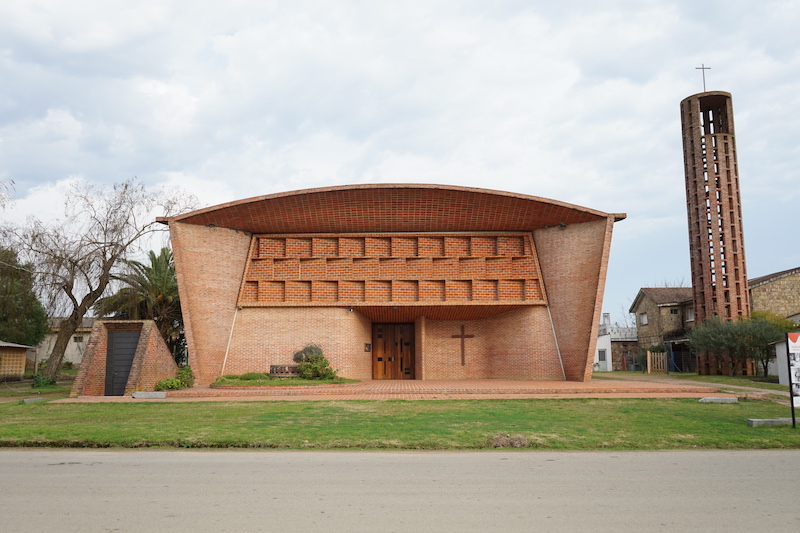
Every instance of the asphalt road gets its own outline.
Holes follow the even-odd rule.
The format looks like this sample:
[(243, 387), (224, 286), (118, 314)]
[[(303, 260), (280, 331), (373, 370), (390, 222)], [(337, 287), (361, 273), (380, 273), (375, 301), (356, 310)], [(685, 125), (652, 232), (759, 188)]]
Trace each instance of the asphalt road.
[(797, 488), (800, 475), (800, 450), (780, 451), (540, 452), (396, 452), (72, 450), (30, 450), (4, 449), (0, 451), (0, 531), (19, 532), (172, 531), (179, 532), (316, 531), (333, 532), (564, 531), (577, 532), (674, 531), (731, 532), (745, 531), (800, 532), (800, 499)]

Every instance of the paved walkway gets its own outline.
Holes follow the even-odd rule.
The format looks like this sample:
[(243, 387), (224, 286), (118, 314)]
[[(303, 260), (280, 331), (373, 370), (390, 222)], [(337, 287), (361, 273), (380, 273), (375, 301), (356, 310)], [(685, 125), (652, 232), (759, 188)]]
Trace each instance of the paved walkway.
[(616, 379), (599, 379), (586, 382), (502, 380), (433, 381), (423, 380), (370, 380), (354, 383), (308, 386), (240, 387), (212, 388), (206, 384), (188, 389), (168, 392), (167, 399), (134, 399), (130, 397), (85, 397), (65, 399), (58, 402), (108, 402), (223, 401), (380, 400), (522, 399), (527, 398), (674, 398), (731, 397), (737, 395), (718, 393), (719, 386), (691, 383), (657, 382)]
[[(784, 391), (767, 389), (762, 388), (720, 383), (706, 383), (706, 385), (714, 387), (718, 390), (731, 393), (741, 397), (767, 397), (779, 403), (784, 403), (789, 406), (789, 390)], [(676, 385), (697, 385), (699, 382), (693, 380), (680, 378), (680, 374), (673, 375), (635, 373), (623, 373), (615, 372), (612, 379), (619, 380), (659, 383), (668, 383)]]

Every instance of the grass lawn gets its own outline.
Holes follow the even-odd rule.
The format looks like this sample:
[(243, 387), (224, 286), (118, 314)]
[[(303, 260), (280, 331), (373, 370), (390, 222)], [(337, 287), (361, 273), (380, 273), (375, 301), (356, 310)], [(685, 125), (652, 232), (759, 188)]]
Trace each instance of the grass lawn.
[(774, 390), (788, 392), (789, 388), (788, 385), (782, 385), (778, 383), (759, 381), (750, 377), (742, 376), (711, 376), (692, 374), (676, 374), (676, 378), (681, 379), (688, 379), (701, 382), (759, 388), (769, 390)]
[(0, 446), (143, 447), (235, 447), (349, 449), (489, 449), (492, 438), (498, 434), (521, 435), (530, 441), (532, 448), (554, 450), (719, 448), (723, 449), (800, 448), (800, 430), (787, 427), (749, 428), (747, 418), (790, 417), (790, 408), (767, 401), (743, 401), (737, 404), (700, 404), (694, 399), (613, 399), (519, 400), (254, 402), (53, 403), (0, 403)]
[[(14, 403), (26, 398), (32, 398), (55, 399), (64, 398), (69, 396), (73, 384), (72, 380), (60, 381), (54, 386), (49, 386), (32, 389), (30, 380), (25, 381), (7, 382), (0, 382), (0, 403), (14, 402)], [(2, 431), (2, 422), (0, 419), (0, 434)]]

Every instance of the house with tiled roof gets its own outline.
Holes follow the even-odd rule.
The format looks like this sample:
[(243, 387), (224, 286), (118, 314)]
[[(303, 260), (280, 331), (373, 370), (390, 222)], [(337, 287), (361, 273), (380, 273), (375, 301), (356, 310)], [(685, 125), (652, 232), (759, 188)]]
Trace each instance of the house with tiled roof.
[(691, 287), (651, 287), (640, 289), (628, 312), (635, 314), (638, 344), (643, 349), (654, 347), (665, 349), (673, 355), (669, 358), (672, 362), (670, 370), (689, 372), (696, 370), (696, 361), (688, 347), (688, 332), (694, 325), (693, 296)]
[[(644, 349), (651, 347), (660, 347), (674, 354), (675, 365), (672, 369), (682, 368), (686, 371), (693, 371), (696, 367), (688, 347), (688, 333), (694, 325), (693, 296), (691, 287), (659, 287), (655, 288), (641, 288), (629, 310), (635, 317), (639, 346)], [(796, 322), (800, 322), (800, 267), (753, 278), (748, 281), (752, 311), (765, 311)]]

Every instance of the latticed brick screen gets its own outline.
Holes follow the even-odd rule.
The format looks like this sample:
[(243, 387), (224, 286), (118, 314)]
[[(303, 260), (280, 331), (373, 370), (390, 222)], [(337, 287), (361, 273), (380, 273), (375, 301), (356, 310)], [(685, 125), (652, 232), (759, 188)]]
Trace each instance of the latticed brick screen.
[(239, 297), (239, 306), (248, 307), (291, 305), (415, 305), (476, 305), (507, 304), (540, 305), (546, 303), (536, 253), (530, 233), (506, 233), (390, 234), (349, 234), (253, 235), (247, 265)]
[(0, 348), (0, 379), (21, 379), (24, 373), (26, 360), (26, 350), (17, 348)]

